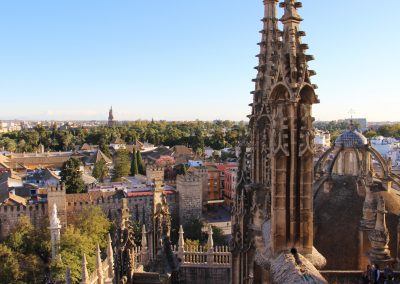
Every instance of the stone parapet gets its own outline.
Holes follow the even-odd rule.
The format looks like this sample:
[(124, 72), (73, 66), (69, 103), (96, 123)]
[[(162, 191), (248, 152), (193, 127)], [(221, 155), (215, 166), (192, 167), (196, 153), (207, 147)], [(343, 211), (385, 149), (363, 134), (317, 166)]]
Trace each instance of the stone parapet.
[(22, 216), (27, 216), (31, 221), (34, 226), (38, 226), (43, 223), (48, 215), (48, 208), (47, 204), (36, 204), (34, 205), (29, 205), (25, 206), (19, 205), (9, 206), (11, 205), (6, 205), (0, 206), (0, 237), (4, 238), (9, 234), (11, 229), (18, 224), (19, 220)]

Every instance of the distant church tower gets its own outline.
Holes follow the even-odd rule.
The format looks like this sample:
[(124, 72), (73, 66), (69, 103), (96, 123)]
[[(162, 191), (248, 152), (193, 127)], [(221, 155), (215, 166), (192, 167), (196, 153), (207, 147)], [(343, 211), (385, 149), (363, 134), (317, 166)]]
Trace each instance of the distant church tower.
[(292, 247), (305, 256), (313, 252), (313, 201), (312, 197), (313, 183), (313, 161), (314, 147), (313, 142), (314, 132), (313, 128), (312, 105), (319, 102), (314, 90), (316, 86), (311, 84), (310, 77), (316, 73), (308, 68), (308, 62), (314, 58), (304, 53), (309, 47), (300, 41), (305, 34), (298, 26), (302, 20), (297, 11), (303, 5), (295, 0), (284, 0), (279, 6), (285, 10), (281, 19), (283, 31), (278, 30), (277, 7), (277, 0), (264, 0), (265, 15), (262, 20), (264, 25), (261, 34), (259, 61), (253, 94), (252, 112), (250, 116), (248, 141), (243, 142), (241, 160), (235, 204), (232, 218), (233, 240), (232, 244), (233, 262), (233, 283), (268, 283), (270, 262), (282, 252), (289, 252)]
[(112, 106), (111, 106), (109, 111), (108, 122), (108, 126), (111, 127), (115, 126), (115, 123), (113, 113)]

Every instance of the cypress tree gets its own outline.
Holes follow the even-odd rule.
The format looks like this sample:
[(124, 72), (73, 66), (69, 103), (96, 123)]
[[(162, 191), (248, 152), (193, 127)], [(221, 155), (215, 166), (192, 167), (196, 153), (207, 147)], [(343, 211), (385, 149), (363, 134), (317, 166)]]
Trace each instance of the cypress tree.
[(70, 159), (63, 163), (63, 165), (60, 173), (61, 181), (61, 182), (65, 184), (67, 194), (76, 193), (80, 193), (84, 191), (85, 186), (84, 182), (82, 178), (82, 173), (80, 169), (80, 167), (82, 164), (80, 160), (75, 158), (70, 158)]
[(136, 157), (138, 169), (138, 172), (143, 175), (145, 174), (145, 171), (142, 158), (141, 153), (139, 150), (136, 153)]
[(120, 181), (122, 177), (125, 177), (129, 175), (130, 169), (130, 160), (129, 153), (127, 150), (123, 149), (119, 149), (116, 153), (115, 159), (115, 163), (112, 176), (112, 180), (115, 181)]
[(131, 163), (131, 167), (130, 172), (131, 176), (134, 176), (138, 174), (139, 173), (138, 169), (138, 165), (137, 156), (135, 149), (133, 149), (133, 153)]

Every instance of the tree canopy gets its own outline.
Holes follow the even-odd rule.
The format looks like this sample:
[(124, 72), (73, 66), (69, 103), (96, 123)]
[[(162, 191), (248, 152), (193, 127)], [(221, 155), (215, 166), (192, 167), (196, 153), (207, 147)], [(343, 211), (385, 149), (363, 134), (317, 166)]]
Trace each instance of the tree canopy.
[(115, 181), (119, 181), (124, 177), (128, 176), (130, 171), (130, 160), (129, 153), (127, 150), (123, 149), (119, 149), (116, 153), (114, 161), (114, 168), (112, 172), (112, 180)]
[(142, 156), (140, 151), (137, 151), (136, 153), (136, 157), (138, 169), (139, 174), (140, 174), (144, 175), (145, 173), (145, 168), (143, 163)]
[(132, 158), (131, 162), (130, 171), (130, 175), (133, 176), (137, 175), (139, 173), (138, 162), (136, 152), (136, 150), (133, 150)]
[(88, 270), (93, 271), (94, 270), (96, 246), (97, 242), (104, 253), (107, 244), (106, 239), (107, 234), (110, 230), (111, 224), (104, 214), (100, 207), (94, 206), (90, 206), (85, 208), (77, 214), (75, 218), (61, 236), (59, 254), (61, 257), (61, 261), (58, 259), (53, 260), (51, 264), (51, 270), (55, 279), (60, 280), (64, 280), (66, 269), (70, 269), (72, 281), (77, 284), (80, 280), (81, 274), (81, 262), (84, 253), (86, 255), (88, 264)]
[(85, 208), (76, 215), (75, 219), (71, 221), (68, 227), (61, 235), (59, 255), (56, 259), (51, 260), (50, 253), (51, 249), (50, 236), (48, 220), (38, 226), (34, 227), (30, 222), (29, 218), (25, 216), (21, 217), (18, 223), (11, 231), (9, 235), (4, 241), (0, 242), (0, 284), (7, 283), (15, 284), (30, 283), (45, 283), (48, 278), (61, 282), (65, 281), (64, 277), (67, 268), (70, 268), (73, 283), (79, 283), (81, 275), (81, 263), (83, 254), (86, 254), (88, 263), (88, 270), (93, 271), (94, 267), (95, 247), (98, 242), (104, 253), (107, 244), (106, 239), (107, 234), (110, 230), (111, 224), (99, 207), (95, 206), (90, 206)]
[(98, 181), (103, 182), (105, 177), (108, 175), (108, 167), (105, 161), (103, 160), (101, 160), (96, 163), (95, 164), (92, 172), (92, 176), (96, 178)]
[(63, 164), (60, 174), (61, 178), (61, 182), (65, 184), (65, 189), (68, 194), (73, 193), (78, 193), (83, 192), (85, 187), (84, 182), (82, 178), (82, 172), (80, 168), (82, 164), (80, 160), (72, 157)]
[(204, 151), (204, 147), (211, 147), (214, 149), (219, 150), (225, 147), (232, 147), (237, 145), (239, 137), (239, 133), (246, 128), (244, 122), (235, 123), (231, 121), (217, 121), (213, 122), (197, 121), (178, 122), (156, 121), (145, 121), (139, 120), (110, 128), (105, 126), (93, 127), (81, 127), (65, 129), (58, 129), (54, 126), (48, 127), (44, 127), (40, 125), (36, 126), (32, 129), (0, 134), (0, 147), (11, 152), (33, 152), (38, 150), (38, 145), (42, 144), (46, 151), (59, 151), (74, 150), (86, 143), (94, 145), (98, 145), (100, 150), (109, 157), (111, 157), (108, 145), (116, 138), (120, 138), (128, 144), (132, 143), (137, 140), (144, 141), (157, 145), (162, 144), (166, 146), (185, 145), (192, 148), (197, 154), (201, 155)]
[[(183, 226), (185, 241), (186, 245), (199, 245), (197, 244), (206, 245), (208, 237), (207, 231), (204, 230), (206, 224), (200, 220), (196, 219), (191, 219)], [(221, 228), (214, 226), (212, 226), (214, 244), (218, 246), (223, 245), (227, 245), (227, 241)], [(171, 231), (171, 238), (173, 242), (177, 242), (178, 238), (178, 233), (179, 231), (177, 222), (173, 222), (173, 227)]]
[(22, 216), (16, 226), (11, 231), (8, 237), (0, 245), (0, 283), (43, 283), (45, 280), (45, 268), (50, 256), (50, 236), (45, 224), (36, 228), (33, 227), (28, 217)]

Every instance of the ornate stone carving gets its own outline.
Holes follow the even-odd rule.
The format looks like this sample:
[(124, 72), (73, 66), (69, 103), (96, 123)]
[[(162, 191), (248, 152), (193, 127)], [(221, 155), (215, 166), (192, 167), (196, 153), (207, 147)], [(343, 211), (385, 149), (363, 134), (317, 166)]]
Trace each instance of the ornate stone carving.
[[(255, 89), (249, 125), (249, 153), (243, 143), (241, 149), (240, 163), (235, 201), (232, 212), (232, 229), (233, 235), (231, 246), (235, 263), (244, 269), (233, 273), (233, 283), (251, 283), (253, 279), (260, 279), (260, 271), (253, 269), (254, 263), (264, 263), (265, 241), (266, 235), (270, 236), (268, 240), (271, 254), (278, 253), (295, 245), (303, 252), (311, 252), (313, 239), (312, 232), (313, 221), (312, 214), (312, 189), (313, 165), (312, 156), (314, 152), (311, 107), (317, 100), (308, 78), (307, 57), (304, 53), (300, 39), (302, 35), (298, 28), (301, 19), (296, 11), (300, 6), (295, 0), (285, 0), (282, 4), (285, 10), (281, 21), (284, 27), (284, 32), (278, 31), (276, 7), (278, 0), (265, 0), (264, 27), (262, 31), (262, 40), (260, 46), (259, 63)], [(304, 87), (306, 95), (313, 98), (303, 102), (302, 98)], [(266, 222), (270, 222), (267, 228), (268, 234), (264, 234), (263, 227)]]
[(315, 132), (313, 126), (312, 126), (314, 119), (311, 115), (311, 105), (307, 104), (300, 104), (300, 115), (302, 123), (301, 122), (300, 136), (301, 142), (300, 147), (299, 156), (303, 156), (304, 154), (308, 152), (309, 154), (313, 155), (314, 151), (314, 142)]
[(374, 230), (368, 231), (368, 237), (371, 243), (371, 249), (369, 253), (370, 259), (373, 262), (380, 262), (378, 263), (387, 262), (391, 262), (392, 260), (388, 246), (389, 242), (389, 234), (386, 225), (385, 219), (385, 215), (387, 212), (385, 209), (385, 203), (383, 197), (380, 196), (378, 200), (378, 206), (377, 213), (376, 222)]
[(280, 150), (287, 156), (289, 156), (288, 144), (287, 143), (285, 135), (285, 131), (288, 127), (287, 126), (287, 119), (284, 115), (284, 105), (281, 103), (279, 103), (276, 108), (276, 111), (274, 112), (272, 128), (273, 146), (272, 144), (273, 154), (276, 155)]
[(115, 273), (116, 281), (119, 282), (125, 277), (126, 277), (128, 281), (131, 281), (133, 273), (136, 268), (136, 259), (135, 255), (136, 247), (133, 227), (129, 215), (129, 210), (126, 199), (123, 199), (121, 211), (121, 216), (119, 228), (116, 231), (116, 239), (115, 262)]

